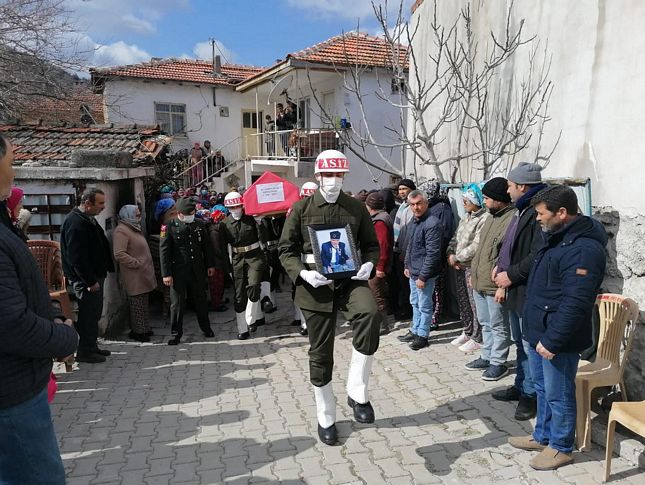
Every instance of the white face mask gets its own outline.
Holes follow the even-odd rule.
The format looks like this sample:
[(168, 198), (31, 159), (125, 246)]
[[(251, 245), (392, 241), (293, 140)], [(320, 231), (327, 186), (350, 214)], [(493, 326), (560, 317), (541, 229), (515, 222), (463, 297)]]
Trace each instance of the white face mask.
[(234, 220), (240, 220), (243, 214), (243, 209), (230, 209), (230, 213)]
[(342, 187), (343, 181), (343, 176), (329, 177), (323, 177), (319, 175), (317, 178), (319, 182), (320, 187), (320, 191), (324, 199), (329, 203), (335, 203), (340, 193)]
[(180, 214), (178, 216), (179, 220), (187, 224), (194, 222), (195, 216), (194, 214), (190, 215)]

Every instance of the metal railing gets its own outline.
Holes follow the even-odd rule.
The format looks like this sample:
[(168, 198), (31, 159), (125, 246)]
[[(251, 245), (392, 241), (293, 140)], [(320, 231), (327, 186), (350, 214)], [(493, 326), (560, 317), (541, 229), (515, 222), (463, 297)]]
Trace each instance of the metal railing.
[(247, 137), (247, 144), (258, 157), (268, 159), (292, 159), (296, 161), (312, 161), (321, 151), (329, 149), (338, 149), (340, 145), (339, 137), (333, 129), (317, 128), (315, 129), (301, 129), (270, 131), (251, 135)]
[(207, 184), (215, 177), (219, 177), (239, 161), (245, 158), (242, 154), (242, 137), (238, 137), (219, 148), (214, 150), (212, 154), (204, 157), (197, 161), (188, 160), (188, 165), (174, 177), (175, 181), (184, 187), (192, 187)]

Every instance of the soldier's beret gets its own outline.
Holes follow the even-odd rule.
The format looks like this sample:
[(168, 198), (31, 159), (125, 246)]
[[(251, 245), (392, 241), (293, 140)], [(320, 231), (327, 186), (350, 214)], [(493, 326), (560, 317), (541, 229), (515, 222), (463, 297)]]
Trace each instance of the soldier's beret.
[(340, 231), (331, 231), (330, 234), (330, 238), (333, 239), (340, 239)]
[(195, 201), (190, 198), (183, 197), (179, 199), (176, 203), (177, 211), (183, 214), (189, 214), (196, 209), (196, 205)]

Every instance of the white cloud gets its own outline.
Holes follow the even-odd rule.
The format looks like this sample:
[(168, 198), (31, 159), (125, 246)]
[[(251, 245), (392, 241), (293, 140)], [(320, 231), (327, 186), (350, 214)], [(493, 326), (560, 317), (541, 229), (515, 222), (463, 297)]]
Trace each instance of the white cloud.
[[(237, 54), (226, 47), (223, 43), (218, 40), (215, 40), (215, 55), (220, 55), (223, 63), (235, 63), (237, 58)], [(193, 49), (193, 54), (195, 58), (203, 60), (212, 60), (212, 47), (209, 41), (196, 43)]]
[[(375, 19), (375, 15), (372, 5), (372, 1), (377, 5), (385, 5), (385, 1), (373, 0), (327, 0), (323, 1), (317, 0), (287, 0), (288, 5), (291, 7), (308, 11), (312, 14), (317, 15), (324, 15), (328, 17), (336, 16), (340, 16), (347, 19), (358, 19), (362, 20)], [(400, 2), (396, 0), (390, 0), (387, 2), (388, 14), (394, 20), (400, 6)], [(404, 18), (409, 17), (411, 6), (414, 0), (403, 0), (403, 14)]]
[(98, 67), (134, 64), (150, 60), (151, 55), (133, 44), (127, 44), (121, 40), (113, 43), (104, 45), (97, 44), (95, 51), (89, 63)]

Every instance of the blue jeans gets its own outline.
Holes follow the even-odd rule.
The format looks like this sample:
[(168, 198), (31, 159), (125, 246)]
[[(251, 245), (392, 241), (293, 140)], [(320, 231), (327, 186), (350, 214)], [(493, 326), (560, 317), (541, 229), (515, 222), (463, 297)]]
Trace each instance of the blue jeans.
[(432, 278), (425, 281), (425, 287), (422, 289), (417, 288), (416, 281), (411, 278), (409, 279), (410, 289), (410, 301), (413, 311), (412, 325), (411, 332), (422, 337), (428, 337), (433, 315), (433, 296), (435, 279)]
[(516, 346), (517, 352), (516, 365), (516, 375), (514, 385), (521, 393), (523, 396), (535, 398), (536, 393), (531, 372), (530, 366), (528, 361), (529, 343), (522, 339), (522, 318), (518, 313), (513, 310), (508, 310), (508, 316), (510, 323), (511, 333), (511, 337)]
[(537, 396), (537, 413), (535, 429), (533, 435), (534, 440), (542, 444), (547, 444), (552, 448), (564, 453), (571, 453), (573, 449), (576, 426), (576, 389), (575, 380), (580, 356), (576, 353), (558, 353), (550, 361), (540, 356), (534, 348), (529, 348), (529, 359)]
[(25, 402), (7, 409), (0, 409), (0, 484), (4, 485), (21, 484), (49, 484), (54, 485), (65, 484), (65, 473), (54, 431), (50, 410), (47, 400), (47, 386), (37, 396)]
[(505, 363), (507, 359), (510, 345), (508, 313), (501, 304), (495, 302), (495, 295), (487, 295), (479, 291), (473, 290), (473, 297), (475, 302), (477, 317), (482, 328), (482, 337), (483, 341), (481, 351), (481, 358), (488, 361), (493, 365), (501, 365)]

